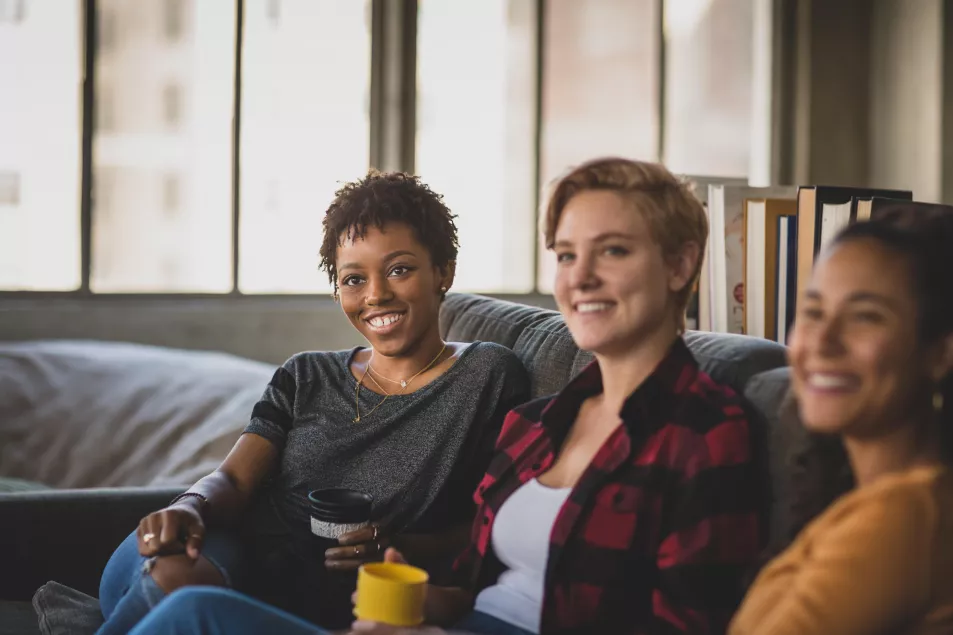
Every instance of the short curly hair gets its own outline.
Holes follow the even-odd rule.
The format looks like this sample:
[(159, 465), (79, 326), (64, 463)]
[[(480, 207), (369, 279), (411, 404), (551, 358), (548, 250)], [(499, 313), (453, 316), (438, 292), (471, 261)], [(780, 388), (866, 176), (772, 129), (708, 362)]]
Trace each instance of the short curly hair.
[(383, 228), (385, 224), (394, 222), (408, 224), (416, 238), (429, 252), (434, 266), (444, 269), (457, 259), (459, 247), (458, 234), (454, 216), (443, 201), (443, 196), (433, 191), (419, 177), (399, 172), (382, 173), (372, 169), (361, 179), (344, 184), (336, 193), (323, 221), (324, 237), (320, 252), (320, 267), (326, 271), (335, 294), (338, 290), (337, 275), (337, 249), (345, 239), (362, 238), (369, 227)]

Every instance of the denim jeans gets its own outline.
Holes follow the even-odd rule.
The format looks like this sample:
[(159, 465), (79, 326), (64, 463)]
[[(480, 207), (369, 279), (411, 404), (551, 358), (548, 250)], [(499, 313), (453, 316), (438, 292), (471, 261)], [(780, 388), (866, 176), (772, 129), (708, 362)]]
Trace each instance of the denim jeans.
[[(208, 587), (192, 587), (175, 591), (131, 631), (131, 635), (248, 635), (265, 633), (277, 635), (328, 635), (328, 632), (312, 624), (252, 598), (231, 590)], [(527, 631), (482, 613), (472, 613), (450, 633), (470, 633), (480, 635), (533, 635)]]
[[(97, 635), (124, 635), (149, 613), (166, 595), (151, 576), (151, 567), (155, 560), (139, 555), (137, 536), (133, 532), (121, 544), (112, 555), (102, 575), (100, 586), (100, 603), (104, 621), (103, 626), (97, 631)], [(231, 587), (242, 578), (244, 571), (241, 544), (238, 539), (226, 533), (212, 531), (205, 536), (201, 554), (220, 571), (227, 587)]]

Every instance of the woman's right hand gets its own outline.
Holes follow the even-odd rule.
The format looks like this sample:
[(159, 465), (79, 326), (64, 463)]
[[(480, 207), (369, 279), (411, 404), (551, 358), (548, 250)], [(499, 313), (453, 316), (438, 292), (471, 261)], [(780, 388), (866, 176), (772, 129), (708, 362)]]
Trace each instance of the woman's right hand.
[(142, 519), (137, 530), (139, 553), (146, 557), (186, 552), (192, 559), (198, 559), (205, 534), (205, 526), (200, 512), (188, 503), (174, 505), (153, 513)]

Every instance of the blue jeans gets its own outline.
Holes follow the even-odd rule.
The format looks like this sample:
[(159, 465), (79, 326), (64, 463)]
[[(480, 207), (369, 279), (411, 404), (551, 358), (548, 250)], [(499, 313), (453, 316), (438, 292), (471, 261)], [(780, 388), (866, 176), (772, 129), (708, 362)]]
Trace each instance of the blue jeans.
[[(254, 599), (231, 590), (209, 587), (190, 587), (174, 592), (132, 630), (130, 635), (238, 635), (267, 633), (277, 635), (329, 635), (317, 626)], [(482, 613), (472, 613), (453, 630), (482, 635), (534, 635), (527, 631)]]
[[(103, 626), (97, 631), (97, 635), (116, 635), (125, 634), (145, 617), (166, 595), (150, 575), (152, 560), (139, 555), (137, 538), (135, 531), (125, 539), (112, 555), (101, 578), (99, 599), (104, 620)], [(243, 577), (244, 570), (241, 544), (238, 539), (226, 533), (213, 531), (206, 534), (201, 553), (221, 573), (226, 585), (230, 587)]]

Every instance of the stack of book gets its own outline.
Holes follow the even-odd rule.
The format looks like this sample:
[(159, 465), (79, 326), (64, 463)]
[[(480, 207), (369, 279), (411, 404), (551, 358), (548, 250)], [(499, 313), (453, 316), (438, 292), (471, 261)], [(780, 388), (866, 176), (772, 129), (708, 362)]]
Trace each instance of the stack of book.
[(701, 330), (752, 335), (785, 343), (793, 319), (797, 289), (807, 286), (815, 259), (826, 244), (847, 224), (877, 216), (879, 211), (902, 201), (912, 202), (912, 191), (822, 186), (787, 186), (753, 187), (737, 180), (706, 177), (683, 177), (694, 184), (696, 194), (706, 207), (709, 221), (709, 236), (696, 293), (689, 307), (688, 326)]

